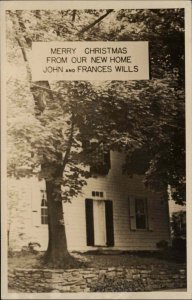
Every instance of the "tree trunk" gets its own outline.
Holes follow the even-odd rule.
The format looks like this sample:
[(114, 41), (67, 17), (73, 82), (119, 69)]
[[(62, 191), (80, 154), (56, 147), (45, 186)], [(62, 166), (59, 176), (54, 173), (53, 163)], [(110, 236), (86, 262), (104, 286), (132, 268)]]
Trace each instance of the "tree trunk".
[[(73, 124), (68, 148), (63, 162), (62, 153), (56, 154), (58, 160), (58, 164), (54, 165), (51, 161), (49, 163), (45, 157), (45, 163), (40, 166), (44, 169), (46, 175), (46, 168), (53, 168), (53, 175), (51, 180), (45, 180), (46, 184), (47, 199), (48, 205), (48, 224), (49, 238), (48, 247), (44, 257), (46, 262), (51, 264), (55, 267), (65, 267), (68, 265), (74, 265), (75, 261), (73, 257), (69, 253), (67, 249), (67, 242), (65, 228), (63, 211), (61, 195), (61, 183), (58, 187), (57, 178), (60, 183), (63, 176), (63, 171), (67, 162), (68, 155), (70, 151), (72, 143)], [(9, 10), (9, 14), (13, 22), (13, 26), (19, 25), (21, 31), (19, 35), (17, 31), (15, 31), (15, 37), (21, 49), (22, 54), (26, 65), (28, 78), (31, 86), (30, 85), (31, 92), (34, 98), (35, 104), (35, 113), (37, 118), (42, 115), (46, 107), (47, 103), (54, 101), (53, 95), (48, 81), (38, 81), (34, 83), (31, 83), (31, 70), (29, 66), (27, 54), (25, 50), (26, 46), (31, 47), (31, 40), (26, 38), (25, 33), (21, 38), (21, 32), (25, 32), (26, 28), (22, 16), (21, 11), (16, 11), (16, 14), (10, 12)], [(36, 17), (41, 18), (40, 12), (35, 10)], [(75, 20), (75, 12), (73, 17)], [(64, 162), (61, 164), (59, 163)]]
[(45, 256), (46, 262), (51, 263), (55, 267), (63, 267), (68, 265), (71, 261), (71, 257), (67, 249), (67, 243), (65, 227), (64, 222), (63, 208), (61, 199), (58, 199), (58, 193), (56, 198), (55, 189), (59, 187), (55, 185), (55, 180), (53, 181), (46, 181), (46, 187), (48, 206), (48, 220), (49, 240), (48, 247)]

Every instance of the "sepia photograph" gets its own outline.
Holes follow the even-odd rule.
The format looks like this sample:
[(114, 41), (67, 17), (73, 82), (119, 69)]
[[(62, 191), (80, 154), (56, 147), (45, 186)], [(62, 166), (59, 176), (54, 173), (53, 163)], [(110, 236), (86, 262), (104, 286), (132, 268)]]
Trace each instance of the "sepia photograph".
[(55, 1), (55, 8), (52, 1), (4, 1), (1, 6), (3, 35), (2, 70), (4, 92), (2, 96), (2, 159), (3, 245), (5, 280), (4, 299), (43, 299), (53, 297), (57, 299), (97, 299), (108, 298), (121, 299), (150, 297), (150, 292), (161, 293), (161, 298), (189, 299), (190, 284), (187, 280), (189, 256), (189, 246), (186, 214), (189, 197), (187, 176), (190, 172), (186, 156), (188, 141), (191, 137), (188, 122), (188, 98), (187, 83), (190, 79), (188, 73), (186, 47), (191, 29), (188, 25), (190, 6), (188, 1), (164, 1), (170, 5), (160, 5), (158, 1), (135, 1), (138, 5), (129, 5), (127, 1), (97, 1)]

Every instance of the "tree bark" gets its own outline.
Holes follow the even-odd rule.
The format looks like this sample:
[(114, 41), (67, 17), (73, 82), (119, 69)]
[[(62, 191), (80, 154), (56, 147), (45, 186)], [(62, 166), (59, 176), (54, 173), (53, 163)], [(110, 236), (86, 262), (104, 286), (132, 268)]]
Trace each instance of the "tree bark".
[(70, 257), (67, 247), (66, 231), (65, 231), (63, 211), (62, 203), (61, 199), (56, 198), (55, 195), (55, 189), (59, 187), (55, 185), (55, 181), (46, 181), (46, 186), (48, 206), (48, 214), (49, 222), (48, 220), (49, 234), (49, 241), (47, 251), (45, 255), (46, 261), (49, 263), (53, 264), (55, 266), (61, 267), (69, 263)]

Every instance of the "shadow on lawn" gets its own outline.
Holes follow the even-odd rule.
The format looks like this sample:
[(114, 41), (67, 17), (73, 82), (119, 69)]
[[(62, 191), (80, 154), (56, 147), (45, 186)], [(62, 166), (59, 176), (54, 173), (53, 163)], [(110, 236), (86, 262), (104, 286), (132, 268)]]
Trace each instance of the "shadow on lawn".
[[(186, 247), (179, 242), (175, 242), (172, 247), (166, 247), (165, 249), (161, 249), (157, 251), (119, 251), (103, 249), (81, 253), (79, 252), (72, 252), (71, 255), (72, 260), (67, 264), (63, 265), (57, 268), (66, 269), (92, 268), (113, 267), (127, 267), (135, 265), (149, 265), (168, 264), (172, 265), (177, 264), (186, 264)], [(54, 266), (45, 262), (43, 258), (45, 253), (41, 252), (32, 253), (29, 251), (24, 252), (22, 251), (15, 253), (9, 253), (8, 263), (9, 261), (9, 269), (22, 268), (32, 269), (47, 268), (54, 268)]]
[(137, 260), (137, 257), (140, 262), (141, 262), (142, 258), (145, 259), (151, 259), (156, 260), (156, 259), (160, 261), (178, 263), (186, 263), (186, 249), (176, 249), (172, 247), (167, 247), (169, 248), (158, 250), (160, 251), (118, 251), (110, 250), (112, 251), (101, 250), (97, 250), (89, 251), (80, 255), (87, 256), (115, 256), (121, 256), (119, 257), (126, 256), (128, 260), (130, 258)]

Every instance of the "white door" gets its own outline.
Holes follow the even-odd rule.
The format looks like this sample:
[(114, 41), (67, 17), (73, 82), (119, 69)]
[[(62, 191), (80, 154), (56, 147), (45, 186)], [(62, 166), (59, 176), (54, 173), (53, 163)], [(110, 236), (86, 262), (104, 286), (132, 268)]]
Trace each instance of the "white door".
[(106, 246), (106, 226), (105, 207), (105, 202), (101, 200), (94, 200), (93, 203), (93, 208), (94, 226), (94, 230), (95, 246)]

